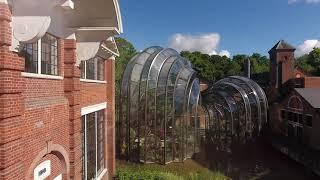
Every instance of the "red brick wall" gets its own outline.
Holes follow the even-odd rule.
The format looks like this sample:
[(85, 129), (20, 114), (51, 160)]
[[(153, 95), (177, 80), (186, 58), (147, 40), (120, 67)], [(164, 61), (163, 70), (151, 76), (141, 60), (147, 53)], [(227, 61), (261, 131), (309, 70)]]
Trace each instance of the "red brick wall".
[(107, 132), (106, 137), (107, 141), (106, 148), (106, 162), (109, 172), (109, 176), (113, 176), (115, 172), (115, 61), (113, 60), (107, 60), (106, 63), (106, 71), (107, 91), (106, 90), (107, 98), (107, 107), (106, 112), (107, 110), (106, 126)]
[[(279, 133), (283, 133), (283, 127), (280, 126), (283, 122), (280, 111), (283, 109), (304, 114), (308, 114), (313, 115), (313, 127), (311, 128), (307, 126), (303, 126), (304, 142), (309, 145), (314, 146), (320, 146), (320, 142), (319, 138), (318, 138), (320, 134), (319, 132), (320, 124), (319, 120), (320, 114), (319, 110), (315, 109), (306, 101), (295, 91), (293, 91), (287, 96), (286, 96), (284, 100), (279, 103), (274, 103), (270, 108), (270, 122), (271, 128), (274, 132)], [(291, 97), (293, 97), (296, 96), (300, 99), (302, 103), (301, 104), (303, 108), (303, 110), (299, 110), (288, 108), (288, 104)]]
[(9, 47), (11, 44), (11, 29), (10, 25), (11, 19), (11, 14), (8, 5), (0, 3), (0, 179), (23, 179), (23, 172), (24, 168), (23, 161), (23, 155), (22, 136), (21, 131), (24, 120), (23, 115), (24, 112), (23, 99), (21, 94), (24, 88), (24, 81), (20, 73), (24, 68), (24, 63), (20, 57), (10, 52)]
[(63, 44), (63, 48), (61, 48), (62, 53), (64, 57), (64, 89), (65, 95), (68, 100), (69, 104), (69, 117), (68, 121), (69, 125), (68, 127), (69, 143), (70, 173), (70, 179), (81, 179), (82, 162), (81, 159), (82, 152), (81, 143), (81, 126), (80, 97), (81, 99), (80, 92), (80, 72), (79, 68), (75, 66), (76, 62), (76, 40), (64, 40)]
[(278, 62), (282, 62), (283, 63), (282, 66), (282, 84), (284, 84), (289, 80), (293, 78), (294, 78), (294, 53), (292, 52), (278, 52), (277, 54), (277, 58)]
[(81, 90), (81, 107), (84, 107), (97, 104), (103, 103), (107, 101), (106, 94), (107, 96), (106, 91), (107, 91), (106, 84), (82, 82), (80, 82)]
[(106, 84), (86, 83), (80, 81), (80, 71), (76, 65), (76, 54), (75, 52), (76, 44), (75, 40), (59, 40), (58, 56), (60, 60), (59, 65), (59, 75), (65, 77), (61, 80), (46, 79), (22, 77), (21, 72), (24, 71), (24, 58), (20, 57), (8, 49), (11, 44), (11, 28), (9, 24), (11, 20), (11, 14), (8, 6), (0, 3), (0, 179), (32, 179), (34, 168), (45, 160), (50, 159), (52, 162), (52, 175), (48, 178), (52, 178), (64, 172), (64, 179), (81, 179), (81, 171), (82, 167), (81, 156), (82, 152), (81, 145), (81, 136), (80, 132), (81, 128), (81, 107), (107, 102), (106, 117), (106, 132), (105, 136), (106, 140), (106, 165), (109, 171), (111, 177), (115, 170), (114, 119), (115, 106), (114, 105), (115, 96), (114, 73), (115, 67), (114, 60), (106, 60)]
[(305, 88), (320, 88), (320, 77), (305, 77)]

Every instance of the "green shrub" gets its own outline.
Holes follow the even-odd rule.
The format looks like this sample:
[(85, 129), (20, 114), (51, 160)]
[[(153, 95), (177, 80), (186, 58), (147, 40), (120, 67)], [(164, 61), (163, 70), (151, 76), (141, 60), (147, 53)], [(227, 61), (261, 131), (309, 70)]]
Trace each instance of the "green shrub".
[(117, 173), (116, 178), (120, 180), (183, 180), (183, 178), (170, 173), (159, 172), (149, 171), (141, 171), (123, 170), (118, 170)]
[(230, 179), (219, 172), (210, 170), (203, 166), (192, 160), (187, 160), (183, 163), (171, 163), (165, 166), (156, 164), (138, 164), (122, 161), (117, 161), (117, 178), (120, 180), (226, 180)]

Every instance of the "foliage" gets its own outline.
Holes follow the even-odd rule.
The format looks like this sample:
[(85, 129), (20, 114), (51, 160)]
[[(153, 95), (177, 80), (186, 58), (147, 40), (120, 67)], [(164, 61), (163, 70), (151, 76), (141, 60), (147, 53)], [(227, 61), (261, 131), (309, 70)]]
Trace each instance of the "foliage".
[(115, 39), (119, 52), (120, 56), (116, 58), (115, 66), (116, 70), (115, 74), (116, 86), (116, 93), (119, 93), (120, 86), (122, 77), (122, 75), (125, 69), (127, 64), (130, 60), (137, 52), (133, 45), (128, 41), (123, 38), (117, 37)]
[(211, 171), (208, 169), (200, 165), (192, 160), (187, 160), (183, 163), (172, 163), (165, 166), (156, 164), (137, 164), (121, 161), (117, 162), (117, 176), (120, 180), (124, 180), (128, 179), (133, 180), (137, 179), (146, 180), (163, 180), (204, 180), (225, 180), (229, 178), (218, 172)]
[(232, 59), (225, 56), (223, 56), (203, 54), (200, 52), (194, 52), (184, 51), (180, 54), (191, 61), (193, 65), (195, 70), (198, 72), (200, 77), (206, 80), (211, 81), (215, 81), (224, 77), (234, 75), (244, 75), (245, 71), (245, 64), (247, 59), (250, 59), (251, 63), (251, 73), (256, 74), (265, 72), (269, 71), (269, 59), (265, 56), (259, 55), (261, 54), (255, 53), (251, 56), (243, 55), (235, 55)]
[(171, 173), (158, 172), (150, 171), (142, 171), (124, 170), (118, 170), (117, 173), (116, 177), (120, 180), (168, 180), (183, 180), (183, 178), (179, 176), (177, 176)]
[(320, 76), (320, 48), (314, 48), (310, 53), (302, 56), (297, 59), (296, 64), (306, 72), (311, 74), (312, 75), (316, 76)]

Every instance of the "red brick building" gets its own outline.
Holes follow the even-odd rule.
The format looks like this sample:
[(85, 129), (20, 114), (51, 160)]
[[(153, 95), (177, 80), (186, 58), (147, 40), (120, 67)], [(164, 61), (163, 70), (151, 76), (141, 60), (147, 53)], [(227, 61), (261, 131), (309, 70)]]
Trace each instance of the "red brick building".
[(79, 179), (107, 179), (112, 176), (115, 170), (115, 124), (114, 120), (115, 86), (114, 77), (115, 65), (114, 60), (118, 53), (113, 36), (123, 32), (118, 0), (10, 0), (0, 0), (0, 179)]
[(313, 77), (306, 73), (298, 67), (294, 67), (294, 61), (295, 63), (294, 54), (295, 48), (284, 41), (279, 41), (269, 52), (271, 61), (270, 72), (270, 88), (268, 94), (268, 98), (270, 106), (270, 125), (272, 130), (277, 134), (281, 134), (295, 141), (317, 150), (320, 150), (320, 135), (319, 131), (320, 125), (320, 77)]

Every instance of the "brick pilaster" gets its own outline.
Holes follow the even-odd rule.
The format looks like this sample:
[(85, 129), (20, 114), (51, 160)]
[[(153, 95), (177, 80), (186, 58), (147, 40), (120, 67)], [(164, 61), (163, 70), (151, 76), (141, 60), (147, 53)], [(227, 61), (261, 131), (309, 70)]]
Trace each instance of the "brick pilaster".
[(109, 174), (109, 178), (111, 178), (115, 173), (115, 60), (111, 59), (107, 60), (106, 61), (106, 71), (107, 91), (106, 89), (107, 97), (107, 108), (106, 125), (106, 163), (108, 170)]
[(81, 179), (82, 162), (81, 161), (82, 148), (81, 147), (81, 135), (80, 133), (81, 129), (80, 98), (80, 72), (79, 68), (75, 66), (76, 62), (76, 40), (64, 40), (63, 44), (64, 48), (63, 50), (64, 60), (64, 89), (65, 95), (69, 102), (69, 125), (70, 147), (69, 155), (70, 161), (70, 179)]
[(11, 43), (12, 33), (10, 25), (11, 19), (11, 13), (8, 5), (0, 2), (0, 179), (23, 179), (24, 175), (24, 167), (22, 161), (23, 147), (21, 143), (22, 132), (21, 134), (24, 110), (24, 102), (22, 97), (22, 93), (25, 88), (25, 83), (20, 72), (24, 70), (24, 60), (9, 50)]

